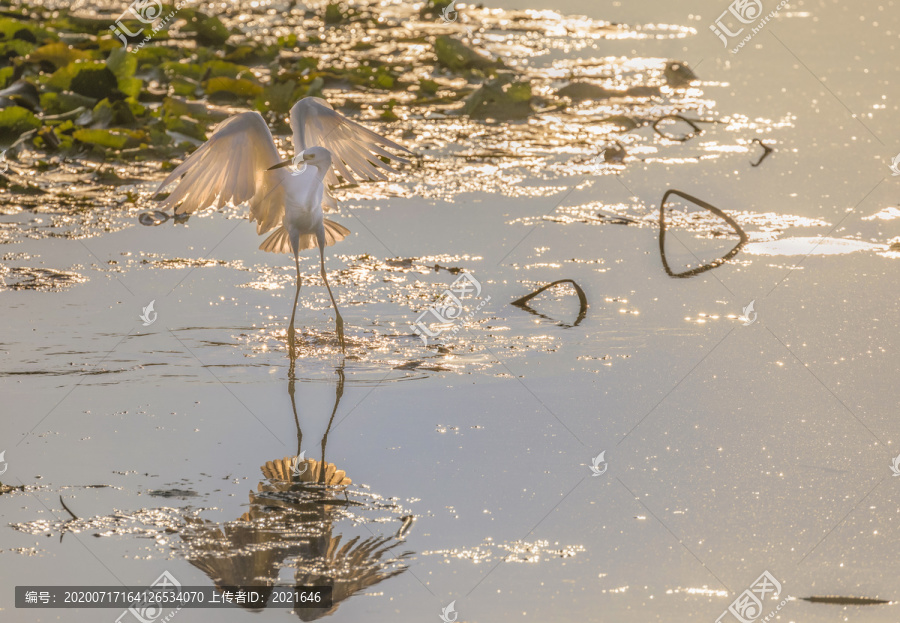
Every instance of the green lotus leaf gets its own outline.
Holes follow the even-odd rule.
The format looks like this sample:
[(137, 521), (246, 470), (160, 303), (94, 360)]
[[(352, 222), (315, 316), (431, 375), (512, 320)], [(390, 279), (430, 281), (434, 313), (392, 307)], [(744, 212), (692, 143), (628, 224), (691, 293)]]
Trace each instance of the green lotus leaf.
[(288, 113), (295, 102), (299, 99), (298, 88), (295, 83), (288, 81), (266, 87), (263, 91), (262, 95), (258, 97), (255, 103), (256, 108), (262, 112), (273, 111), (280, 114), (284, 114)]
[(7, 84), (11, 82), (14, 76), (15, 72), (15, 68), (11, 66), (9, 67), (0, 68), (0, 88), (5, 88)]
[(245, 79), (235, 79), (223, 76), (209, 79), (205, 84), (206, 93), (210, 95), (224, 91), (243, 98), (247, 98), (261, 95), (264, 90), (262, 86)]
[(5, 142), (15, 140), (18, 136), (27, 131), (38, 128), (42, 125), (39, 120), (31, 111), (19, 106), (10, 106), (0, 110), (0, 140)]
[(41, 42), (50, 39), (54, 40), (58, 37), (53, 36), (49, 31), (32, 23), (28, 23), (16, 19), (5, 17), (0, 17), (0, 35), (6, 40), (17, 39), (34, 43)]
[(112, 102), (108, 99), (104, 99), (95, 106), (92, 112), (92, 127), (97, 128), (107, 128), (111, 126), (130, 126), (136, 124), (136, 119), (134, 114), (129, 106), (125, 101), (119, 100)]
[(198, 43), (209, 46), (221, 46), (232, 35), (221, 21), (216, 17), (207, 15), (199, 11), (192, 9), (183, 9), (179, 11), (179, 17), (187, 20), (187, 24), (181, 28), (181, 32), (196, 32)]
[(27, 61), (36, 63), (43, 62), (48, 62), (58, 69), (76, 61), (86, 59), (90, 56), (81, 50), (77, 50), (62, 42), (55, 42), (40, 47), (34, 50), (28, 57)]
[(83, 129), (77, 130), (72, 134), (73, 138), (83, 143), (106, 148), (119, 149), (137, 147), (148, 140), (147, 135), (143, 132), (130, 130), (119, 128), (113, 129)]
[(31, 53), (36, 48), (35, 44), (23, 40), (13, 39), (15, 40), (4, 41), (0, 42), (0, 57), (24, 57)]
[(493, 60), (485, 56), (458, 40), (442, 34), (435, 39), (435, 51), (440, 65), (455, 71), (459, 71), (477, 69), (482, 70), (504, 66), (502, 62)]
[(185, 115), (177, 117), (166, 117), (165, 122), (166, 129), (172, 131), (177, 132), (202, 141), (206, 141), (207, 137), (205, 133), (206, 128), (206, 124), (197, 121)]
[(123, 48), (117, 48), (110, 53), (106, 63), (107, 68), (113, 73), (118, 80), (133, 78), (137, 69), (137, 59), (135, 55), (128, 52)]
[(136, 51), (131, 54), (136, 57), (139, 65), (144, 64), (150, 64), (154, 66), (160, 65), (165, 61), (170, 61), (179, 58), (179, 54), (177, 50), (160, 46), (145, 46)]

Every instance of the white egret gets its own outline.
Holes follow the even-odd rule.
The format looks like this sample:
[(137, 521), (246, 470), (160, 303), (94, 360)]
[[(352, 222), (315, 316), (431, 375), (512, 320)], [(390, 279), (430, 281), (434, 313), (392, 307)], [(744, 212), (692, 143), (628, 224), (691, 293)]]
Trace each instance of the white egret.
[[(383, 171), (394, 172), (378, 156), (404, 163), (409, 162), (383, 149), (409, 150), (339, 114), (323, 99), (308, 96), (294, 105), (290, 115), (295, 156), (293, 160), (282, 161), (268, 126), (258, 112), (241, 113), (222, 122), (208, 140), (193, 153), (162, 182), (157, 193), (180, 178), (179, 184), (161, 204), (161, 209), (173, 208), (175, 214), (189, 214), (212, 206), (219, 208), (230, 202), (236, 205), (249, 201), (249, 219), (257, 222), (257, 234), (263, 234), (275, 230), (260, 246), (261, 250), (276, 253), (293, 253), (297, 272), (297, 283), (288, 339), (293, 343), (295, 312), (301, 284), (299, 252), (318, 246), (322, 276), (335, 310), (336, 331), (343, 351), (344, 347), (343, 322), (328, 282), (324, 261), (324, 248), (344, 239), (350, 232), (346, 227), (323, 217), (323, 208), (336, 209), (337, 203), (328, 187), (338, 183), (337, 172), (347, 181), (388, 179)], [(301, 160), (304, 166), (285, 167)]]

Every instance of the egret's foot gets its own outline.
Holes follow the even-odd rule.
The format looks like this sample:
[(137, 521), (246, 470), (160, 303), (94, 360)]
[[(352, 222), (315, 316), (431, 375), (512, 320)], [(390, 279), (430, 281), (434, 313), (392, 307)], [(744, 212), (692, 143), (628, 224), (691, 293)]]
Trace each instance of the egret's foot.
[(336, 323), (336, 329), (339, 341), (341, 347), (342, 353), (345, 353), (345, 340), (344, 335), (343, 320), (339, 313), (337, 314), (335, 319)]
[(289, 326), (287, 335), (288, 339), (288, 346), (291, 356), (293, 356), (295, 348), (296, 342), (296, 332), (293, 323)]

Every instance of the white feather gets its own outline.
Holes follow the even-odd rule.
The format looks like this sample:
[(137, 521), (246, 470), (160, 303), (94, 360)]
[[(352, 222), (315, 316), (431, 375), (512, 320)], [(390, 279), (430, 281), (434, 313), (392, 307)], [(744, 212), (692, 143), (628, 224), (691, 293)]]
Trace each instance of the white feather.
[[(249, 201), (251, 206), (251, 218), (259, 222), (258, 234), (278, 226), (278, 210), (283, 216), (284, 188), (278, 184), (291, 173), (282, 169), (266, 171), (281, 160), (270, 131), (261, 115), (256, 112), (246, 112), (234, 116), (221, 123), (206, 142), (192, 154), (165, 179), (157, 190), (159, 192), (180, 178), (180, 183), (160, 205), (161, 211), (173, 207), (176, 214), (190, 214), (211, 206), (220, 207), (230, 202), (236, 205)], [(255, 216), (267, 217), (264, 221)]]
[[(261, 250), (277, 253), (292, 252), (296, 257), (301, 251), (318, 246), (323, 279), (335, 309), (335, 324), (342, 351), (345, 346), (343, 322), (327, 279), (324, 261), (324, 248), (344, 239), (350, 232), (344, 227), (323, 217), (323, 207), (336, 209), (336, 201), (326, 188), (338, 182), (335, 168), (347, 182), (356, 183), (355, 175), (365, 180), (387, 179), (383, 171), (394, 171), (379, 159), (379, 155), (400, 162), (408, 162), (389, 153), (384, 148), (408, 150), (335, 112), (327, 102), (318, 98), (304, 98), (291, 109), (291, 116), (296, 160), (302, 160), (305, 166), (299, 171), (294, 167), (272, 169), (281, 159), (269, 128), (258, 112), (241, 113), (222, 122), (208, 139), (163, 181), (157, 193), (177, 181), (178, 185), (160, 205), (161, 210), (172, 208), (176, 214), (190, 214), (214, 205), (217, 209), (228, 203), (236, 205), (249, 202), (251, 220), (256, 221), (258, 235), (276, 229), (260, 246)], [(298, 263), (297, 288), (288, 336), (293, 336), (297, 299), (301, 282)]]
[[(234, 116), (219, 124), (209, 139), (170, 174), (158, 188), (157, 193), (180, 179), (180, 183), (160, 205), (161, 211), (173, 207), (175, 214), (190, 214), (209, 207), (219, 208), (229, 203), (236, 205), (249, 201), (251, 220), (257, 222), (257, 233), (261, 235), (281, 225), (285, 215), (287, 181), (292, 175), (287, 168), (267, 170), (282, 161), (271, 133), (262, 116), (256, 112), (246, 112)], [(384, 147), (407, 151), (404, 147), (348, 119), (335, 111), (326, 101), (319, 98), (307, 97), (296, 103), (290, 112), (295, 152), (299, 153), (311, 147), (324, 147), (332, 153), (332, 168), (325, 174), (321, 204), (326, 211), (337, 210), (337, 202), (327, 187), (338, 183), (336, 171), (349, 182), (387, 179), (384, 171), (393, 172), (392, 168), (380, 160), (379, 155), (403, 164), (409, 161), (387, 152)]]
[[(297, 153), (313, 146), (322, 146), (333, 154), (333, 167), (350, 183), (357, 183), (354, 174), (364, 180), (382, 180), (388, 178), (381, 170), (395, 172), (390, 166), (382, 162), (378, 156), (384, 156), (391, 160), (404, 163), (409, 162), (386, 151), (384, 147), (410, 152), (406, 148), (348, 119), (335, 111), (323, 98), (307, 97), (294, 104), (290, 114), (293, 133), (294, 148)], [(325, 183), (332, 186), (338, 183), (335, 171), (331, 169), (325, 179)]]

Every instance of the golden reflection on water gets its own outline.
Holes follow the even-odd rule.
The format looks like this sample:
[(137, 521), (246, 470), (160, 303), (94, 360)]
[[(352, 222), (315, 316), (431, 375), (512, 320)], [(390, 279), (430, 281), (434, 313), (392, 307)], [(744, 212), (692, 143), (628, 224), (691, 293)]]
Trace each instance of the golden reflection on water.
[[(794, 124), (793, 117), (751, 119), (737, 111), (722, 111), (707, 90), (726, 85), (705, 81), (667, 58), (648, 56), (621, 57), (599, 54), (598, 43), (605, 39), (673, 39), (697, 34), (694, 28), (659, 24), (627, 26), (542, 10), (510, 11), (466, 5), (458, 23), (447, 24), (420, 14), (421, 7), (398, 1), (359, 6), (379, 17), (376, 26), (355, 22), (330, 28), (327, 40), (303, 52), (325, 64), (339, 56), (351, 64), (363, 64), (374, 58), (407, 70), (400, 78), (414, 85), (421, 79), (434, 80), (438, 91), (425, 99), (415, 87), (397, 91), (326, 89), (332, 104), (358, 107), (361, 120), (411, 147), (417, 155), (402, 177), (381, 183), (336, 188), (335, 195), (346, 208), (376, 212), (383, 209), (374, 202), (396, 198), (453, 201), (461, 194), (551, 198), (570, 187), (585, 188), (600, 180), (655, 161), (677, 167), (757, 149), (750, 139)], [(72, 158), (63, 171), (29, 178), (45, 195), (20, 198), (7, 212), (15, 216), (48, 213), (51, 222), (0, 229), (0, 241), (15, 241), (23, 235), (87, 238), (129, 227), (152, 192), (153, 182), (109, 186), (97, 183), (89, 190), (78, 190), (89, 165)], [(421, 33), (455, 33), (493, 57), (500, 57), (530, 83), (537, 111), (521, 121), (481, 120), (459, 115), (459, 93), (480, 86), (474, 77), (435, 70), (432, 45), (416, 37)], [(468, 264), (466, 257), (414, 258), (406, 269), (371, 256), (342, 257), (345, 266), (332, 277), (341, 288), (341, 305), (354, 305), (354, 292), (363, 292), (368, 301), (388, 300), (421, 310), (433, 292), (426, 284), (408, 282), (410, 272), (427, 273), (427, 262)], [(604, 225), (655, 227), (651, 206), (633, 197), (631, 202), (595, 200), (562, 206), (545, 217), (514, 217), (506, 223), (516, 229), (547, 221), (559, 226)], [(248, 266), (234, 260), (149, 253), (140, 258), (128, 258), (107, 270), (119, 272), (137, 267), (187, 270), (219, 267), (253, 275), (237, 287), (275, 293), (292, 281), (288, 267)], [(245, 30), (280, 35), (319, 26), (304, 11), (272, 12), (277, 3), (259, 2), (244, 13), (221, 16)], [(743, 213), (735, 217), (754, 242), (778, 238), (787, 228), (812, 227), (822, 223), (789, 215)], [(55, 289), (81, 283), (87, 278), (71, 270), (42, 275), (23, 267), (3, 268), (14, 288)], [(394, 352), (404, 329), (388, 325), (384, 331), (355, 336), (355, 358), (366, 351)], [(721, 236), (721, 223), (712, 215), (671, 212), (668, 226), (711, 236)], [(129, 163), (112, 168), (118, 181), (145, 180), (156, 175), (153, 163)], [(268, 327), (250, 347), (253, 353), (270, 352), (281, 338), (279, 331)], [(311, 311), (320, 311), (327, 302), (320, 294), (317, 274), (306, 277), (317, 293), (305, 301)], [(315, 349), (332, 352), (323, 335), (309, 334), (308, 346), (298, 356), (311, 357)], [(623, 157), (597, 165), (597, 154), (614, 144), (621, 146)], [(562, 269), (560, 262), (534, 262), (514, 267), (530, 269)], [(387, 101), (397, 121), (382, 125), (378, 119)], [(219, 211), (229, 218), (244, 218), (244, 209), (231, 206)], [(277, 136), (281, 149), (291, 150), (286, 136)], [(406, 366), (412, 362), (400, 356), (395, 365)], [(463, 34), (473, 27), (478, 31), (473, 38)], [(219, 107), (207, 106), (209, 114), (219, 114)]]
[[(65, 521), (40, 520), (12, 525), (14, 529), (30, 534), (75, 533), (91, 530), (99, 537), (134, 535), (152, 538), (158, 550), (172, 552), (203, 572), (220, 592), (238, 587), (260, 587), (268, 597), (275, 586), (332, 586), (332, 608), (295, 608), (294, 615), (307, 622), (335, 613), (342, 602), (363, 590), (405, 572), (413, 552), (402, 549), (415, 516), (396, 501), (374, 493), (364, 486), (353, 486), (353, 479), (326, 458), (327, 446), (344, 393), (344, 364), (335, 369), (335, 398), (327, 428), (317, 446), (305, 449), (301, 421), (310, 415), (297, 412), (296, 379), (289, 376), (288, 388), (296, 427), (298, 454), (270, 460), (260, 467), (263, 478), (249, 495), (249, 509), (234, 521), (218, 522), (202, 518), (206, 508), (159, 508)], [(189, 490), (163, 490), (159, 496), (171, 498), (197, 495)], [(351, 535), (356, 526), (371, 526), (364, 535)], [(388, 520), (392, 530), (386, 536), (377, 533)], [(285, 569), (294, 575), (292, 585), (282, 581)], [(180, 536), (180, 542), (170, 540), (172, 533)], [(320, 458), (306, 458), (307, 452)]]

